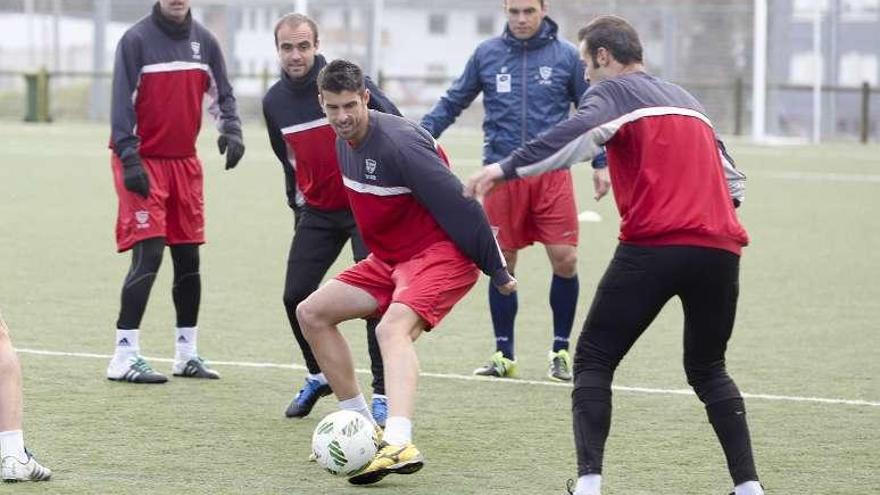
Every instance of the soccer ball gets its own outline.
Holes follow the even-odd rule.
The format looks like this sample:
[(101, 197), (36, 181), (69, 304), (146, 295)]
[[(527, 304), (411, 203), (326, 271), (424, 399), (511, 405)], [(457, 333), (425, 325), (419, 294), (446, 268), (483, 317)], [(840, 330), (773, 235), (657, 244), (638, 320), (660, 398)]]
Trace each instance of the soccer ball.
[(335, 475), (348, 476), (355, 474), (366, 466), (375, 457), (377, 450), (378, 440), (374, 426), (362, 415), (353, 411), (341, 410), (328, 415), (321, 420), (316, 427), (312, 439), (312, 449), (317, 463), (331, 473)]

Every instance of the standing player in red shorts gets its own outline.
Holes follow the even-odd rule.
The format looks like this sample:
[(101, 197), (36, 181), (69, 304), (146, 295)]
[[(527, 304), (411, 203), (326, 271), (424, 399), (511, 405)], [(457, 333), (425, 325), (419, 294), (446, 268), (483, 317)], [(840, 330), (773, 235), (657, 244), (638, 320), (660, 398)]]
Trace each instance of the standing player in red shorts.
[(337, 153), (351, 208), (370, 255), (310, 295), (296, 310), (300, 325), (342, 409), (353, 410), (372, 418), (356, 381), (350, 349), (336, 326), (346, 320), (381, 315), (376, 332), (385, 367), (385, 385), (390, 407), (382, 446), (369, 466), (348, 480), (354, 484), (373, 484), (391, 473), (410, 474), (420, 470), (425, 459), (412, 442), (412, 419), (418, 372), (418, 360), (413, 343), (423, 332), (433, 329), (478, 280), (478, 269), (491, 276), (492, 284), (505, 294), (515, 291), (516, 281), (510, 276), (480, 204), (462, 195), (462, 185), (449, 170), (430, 135), (419, 126), (400, 117), (368, 110), (369, 93), (359, 66), (339, 59), (327, 65), (319, 75), (318, 86), (324, 111), (338, 136)]
[(199, 245), (205, 243), (202, 164), (196, 154), (195, 143), (201, 126), (203, 97), (206, 93), (215, 100), (209, 110), (215, 118), (220, 134), (218, 145), (220, 152), (226, 154), (226, 170), (235, 167), (244, 153), (240, 121), (222, 53), (214, 36), (191, 17), (188, 0), (159, 0), (149, 15), (138, 22), (124, 34), (117, 48), (113, 79), (112, 110), (112, 167), (119, 204), (116, 234), (118, 252), (132, 250), (132, 263), (122, 288), (121, 307), (117, 323), (116, 349), (106, 373), (109, 380), (139, 383), (165, 383), (166, 376), (153, 370), (139, 354), (138, 330), (166, 244), (170, 247), (174, 267), (173, 296), (177, 320), (175, 361), (171, 370), (175, 376), (217, 379), (219, 374), (207, 366), (197, 353), (197, 320), (200, 300)]
[[(518, 147), (568, 117), (588, 87), (583, 77), (584, 69), (574, 45), (560, 38), (557, 25), (547, 14), (548, 2), (544, 0), (503, 0), (507, 24), (502, 34), (485, 41), (478, 46), (465, 67), (462, 75), (420, 122), (436, 139), (479, 94), (483, 94), (484, 122), (483, 164), (487, 165), (503, 158)], [(492, 226), (498, 227), (498, 240), (511, 272), (515, 270), (518, 251), (536, 242), (543, 243), (552, 268), (549, 301), (553, 316), (552, 342), (549, 354), (548, 378), (560, 381), (571, 381), (571, 358), (568, 348), (579, 292), (577, 272), (577, 249), (579, 229), (572, 179), (569, 170), (560, 170), (553, 173), (499, 186), (483, 202)], [(515, 320), (518, 310), (518, 294), (504, 295), (489, 287), (489, 305), (497, 349), (487, 364), (474, 370), (477, 375), (513, 378), (517, 373), (514, 339)], [(593, 162), (604, 184), (608, 184), (607, 172), (604, 168), (604, 155)]]

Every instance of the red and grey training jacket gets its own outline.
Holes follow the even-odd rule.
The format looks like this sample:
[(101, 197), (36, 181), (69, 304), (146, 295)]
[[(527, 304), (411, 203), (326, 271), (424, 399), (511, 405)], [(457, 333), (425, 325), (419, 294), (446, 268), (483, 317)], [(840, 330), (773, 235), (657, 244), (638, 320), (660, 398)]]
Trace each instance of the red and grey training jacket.
[[(326, 211), (340, 210), (349, 208), (338, 165), (335, 145), (336, 135), (329, 123), (318, 101), (317, 75), (326, 64), (325, 58), (318, 54), (308, 74), (299, 79), (292, 79), (282, 70), (280, 79), (268, 91), (263, 100), (263, 111), (271, 146), (284, 171), (288, 204), (293, 208), (306, 204), (310, 207)], [(399, 110), (370, 79), (366, 78), (365, 83), (371, 94), (368, 106), (378, 111), (400, 115)]]
[(500, 286), (510, 281), (505, 262), (482, 208), (474, 199), (463, 197), (461, 183), (451, 172), (442, 152), (428, 132), (417, 124), (393, 115), (370, 111), (368, 133), (356, 147), (341, 139), (337, 139), (336, 147), (344, 181), (353, 214), (366, 245), (374, 256), (391, 265), (409, 260), (436, 242), (450, 241), (492, 279), (493, 285)]
[(207, 94), (212, 102), (208, 110), (216, 120), (220, 133), (241, 135), (241, 125), (232, 88), (227, 78), (225, 64), (218, 42), (211, 33), (188, 14), (184, 24), (176, 24), (163, 17), (156, 3), (152, 13), (139, 21), (125, 32), (117, 47), (114, 66), (111, 111), (112, 128), (110, 146), (119, 154), (131, 147), (136, 147), (142, 157), (169, 158), (193, 157), (196, 153), (195, 142), (201, 127), (203, 95)]
[(688, 245), (723, 249), (737, 254), (749, 243), (748, 235), (738, 220), (734, 208), (743, 200), (745, 176), (736, 169), (700, 103), (681, 87), (642, 72), (619, 76), (594, 85), (585, 93), (576, 114), (522, 147), (500, 162), (506, 178), (525, 177), (567, 167), (595, 156), (605, 147), (614, 196), (621, 218), (619, 241), (646, 246), (671, 245)]

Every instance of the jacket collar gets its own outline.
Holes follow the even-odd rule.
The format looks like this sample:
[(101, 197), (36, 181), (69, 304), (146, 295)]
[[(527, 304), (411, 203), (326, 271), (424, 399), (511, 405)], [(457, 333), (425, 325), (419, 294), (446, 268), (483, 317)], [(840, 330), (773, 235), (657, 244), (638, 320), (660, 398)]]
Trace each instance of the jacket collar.
[(180, 40), (189, 38), (192, 22), (191, 10), (187, 12), (184, 22), (179, 24), (172, 21), (165, 17), (161, 12), (159, 2), (156, 2), (153, 7), (151, 15), (154, 22), (166, 35), (175, 40)]
[(289, 76), (282, 68), (281, 73), (281, 79), (285, 85), (285, 86), (294, 91), (300, 91), (314, 87), (317, 85), (317, 76), (320, 71), (327, 63), (325, 57), (320, 54), (316, 54), (313, 66), (306, 75), (300, 78), (294, 79)]
[(546, 15), (539, 30), (533, 37), (526, 40), (517, 39), (510, 30), (507, 24), (501, 37), (508, 46), (530, 50), (542, 47), (557, 39), (558, 31), (558, 24)]

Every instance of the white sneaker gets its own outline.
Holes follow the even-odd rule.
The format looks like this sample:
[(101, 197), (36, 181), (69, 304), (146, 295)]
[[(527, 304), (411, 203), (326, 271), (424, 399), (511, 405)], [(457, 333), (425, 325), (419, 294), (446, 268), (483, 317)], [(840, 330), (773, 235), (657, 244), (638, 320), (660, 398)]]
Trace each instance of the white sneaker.
[(106, 372), (107, 379), (115, 381), (121, 381), (133, 383), (142, 383), (155, 384), (164, 383), (168, 380), (166, 376), (153, 370), (151, 366), (140, 356), (134, 355), (124, 361), (118, 362), (115, 359), (111, 359)]
[(7, 456), (2, 459), (2, 481), (7, 482), (32, 481), (46, 481), (50, 479), (52, 474), (51, 470), (42, 466), (29, 453), (27, 462), (23, 463), (14, 456)]

